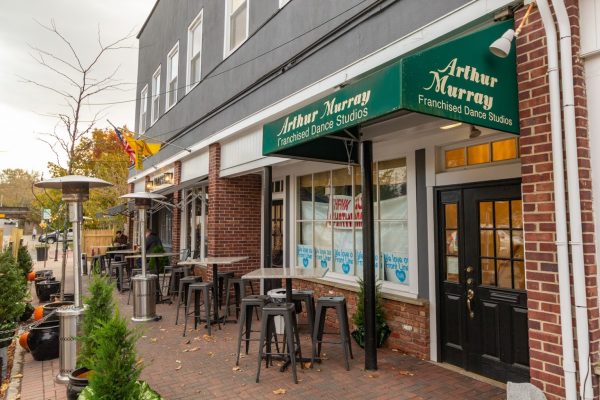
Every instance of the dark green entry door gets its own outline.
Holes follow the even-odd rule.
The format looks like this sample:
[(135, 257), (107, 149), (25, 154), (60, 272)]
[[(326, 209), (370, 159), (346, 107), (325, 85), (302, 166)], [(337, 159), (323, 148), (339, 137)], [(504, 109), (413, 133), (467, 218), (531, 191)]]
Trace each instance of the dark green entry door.
[(505, 182), (437, 190), (438, 262), (440, 274), (440, 331), (442, 360), (473, 372), (504, 382), (508, 381), (519, 382), (529, 380), (528, 328), (527, 319), (527, 299), (525, 289), (524, 252), (521, 205), (520, 182)]

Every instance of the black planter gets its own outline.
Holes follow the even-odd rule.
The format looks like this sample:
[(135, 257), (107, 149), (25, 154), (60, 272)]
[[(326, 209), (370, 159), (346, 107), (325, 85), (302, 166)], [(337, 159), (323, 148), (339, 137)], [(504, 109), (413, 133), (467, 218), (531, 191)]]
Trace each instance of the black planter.
[[(377, 342), (377, 348), (381, 348), (391, 333), (390, 327), (386, 324), (382, 324), (384, 325), (377, 326), (376, 336)], [(359, 328), (351, 332), (351, 335), (359, 346), (359, 347), (364, 348), (365, 335), (365, 331), (364, 327), (359, 327)]]
[(43, 280), (45, 281), (36, 282), (36, 292), (39, 302), (48, 302), (50, 299), (50, 295), (56, 293), (60, 292), (61, 283), (59, 281), (47, 280)]
[(44, 246), (45, 247), (36, 247), (36, 257), (37, 261), (46, 261), (48, 258), (48, 247)]
[(59, 357), (59, 321), (46, 321), (41, 324), (31, 329), (27, 340), (29, 349), (35, 361), (42, 361), (51, 360)]
[[(88, 373), (91, 371), (87, 368), (83, 367), (73, 371), (73, 372), (69, 374), (69, 382), (67, 388), (67, 400), (77, 400), (79, 395), (85, 388), (89, 384)], [(81, 375), (85, 375), (85, 377), (81, 377)]]
[[(63, 297), (64, 301), (69, 302), (74, 302), (74, 294), (72, 293), (64, 293)], [(56, 293), (51, 295), (50, 296), (50, 300), (51, 302), (55, 302), (60, 301), (60, 293)]]
[[(63, 306), (68, 305), (72, 305), (73, 301), (56, 301), (43, 305), (43, 317), (45, 317), (53, 311)], [(49, 317), (47, 321), (58, 321), (59, 319), (57, 314), (56, 313), (52, 315), (54, 316)]]
[(34, 308), (32, 304), (30, 303), (26, 303), (26, 307), (24, 311), (19, 320), (21, 321), (19, 322), (24, 322), (28, 321), (31, 317), (34, 311)]
[(9, 346), (12, 343), (16, 329), (14, 328), (16, 328), (15, 324), (7, 324), (3, 325), (0, 325), (0, 348), (4, 348)]

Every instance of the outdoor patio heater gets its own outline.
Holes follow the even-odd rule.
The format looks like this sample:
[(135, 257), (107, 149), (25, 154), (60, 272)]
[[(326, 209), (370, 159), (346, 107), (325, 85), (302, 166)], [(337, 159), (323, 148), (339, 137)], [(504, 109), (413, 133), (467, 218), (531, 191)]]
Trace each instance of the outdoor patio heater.
[(74, 293), (74, 304), (70, 306), (63, 306), (56, 311), (60, 321), (59, 346), (59, 372), (55, 379), (59, 383), (68, 383), (68, 376), (76, 367), (78, 348), (79, 322), (84, 310), (81, 299), (82, 284), (81, 279), (81, 231), (83, 219), (83, 202), (89, 200), (89, 189), (112, 186), (112, 184), (100, 179), (84, 176), (70, 175), (62, 177), (54, 178), (36, 183), (35, 186), (41, 188), (62, 190), (62, 200), (68, 204), (68, 211), (69, 221), (72, 225), (73, 235), (73, 271)]
[(137, 322), (142, 322), (158, 320), (161, 318), (156, 315), (156, 296), (158, 276), (154, 274), (147, 274), (146, 271), (147, 264), (145, 242), (146, 218), (146, 212), (151, 206), (153, 201), (163, 202), (166, 198), (165, 196), (153, 193), (143, 192), (136, 192), (121, 196), (121, 198), (130, 199), (134, 199), (135, 203), (135, 207), (138, 211), (138, 222), (139, 244), (141, 251), (141, 275), (137, 275), (131, 278), (131, 288), (133, 296), (133, 312), (132, 321)]

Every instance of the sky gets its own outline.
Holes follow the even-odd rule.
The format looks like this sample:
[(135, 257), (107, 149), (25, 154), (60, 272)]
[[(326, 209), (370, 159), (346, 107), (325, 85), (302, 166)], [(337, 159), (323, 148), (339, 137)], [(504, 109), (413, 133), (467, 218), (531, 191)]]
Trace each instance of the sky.
[(126, 124), (133, 130), (135, 118), (135, 83), (137, 79), (137, 35), (156, 0), (0, 0), (0, 153), (0, 170), (8, 168), (20, 168), (42, 172), (46, 175), (48, 161), (56, 162), (56, 157), (47, 144), (40, 140), (48, 132), (65, 133), (57, 123), (56, 113), (65, 112), (64, 101), (60, 96), (23, 80), (33, 80), (55, 88), (68, 89), (66, 80), (37, 63), (30, 55), (35, 53), (32, 47), (40, 48), (62, 58), (69, 57), (68, 48), (53, 34), (44, 29), (39, 24), (49, 25), (53, 19), (59, 31), (70, 41), (84, 63), (89, 62), (98, 51), (98, 30), (105, 44), (133, 33), (127, 43), (131, 48), (115, 51), (107, 55), (98, 66), (96, 77), (101, 78), (106, 76), (119, 66), (116, 78), (129, 85), (122, 86), (120, 91), (107, 91), (91, 99), (89, 103), (123, 103), (106, 106), (89, 105), (84, 108), (83, 120), (88, 120), (98, 111), (105, 108), (102, 118), (96, 126), (100, 128), (108, 127), (107, 118), (119, 126)]

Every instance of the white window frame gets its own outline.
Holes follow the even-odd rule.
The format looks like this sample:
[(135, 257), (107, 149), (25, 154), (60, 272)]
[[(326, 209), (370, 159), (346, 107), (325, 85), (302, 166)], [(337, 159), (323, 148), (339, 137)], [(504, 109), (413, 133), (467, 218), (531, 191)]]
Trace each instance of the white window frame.
[[(161, 65), (159, 65), (152, 77), (152, 84), (151, 109), (151, 126), (157, 121), (160, 114), (160, 96), (161, 74)], [(156, 111), (154, 106), (155, 102), (155, 98), (158, 102), (157, 104)]]
[(140, 93), (140, 98), (139, 121), (139, 128), (140, 134), (144, 134), (147, 128), (146, 124), (147, 120), (148, 103), (148, 84), (146, 84)]
[[(177, 86), (179, 85), (179, 40), (173, 47), (169, 52), (167, 56), (167, 69), (165, 89), (165, 94), (166, 98), (165, 105), (166, 103), (165, 112), (169, 110), (176, 104), (178, 100), (177, 96), (178, 90)], [(176, 71), (177, 85), (175, 86), (174, 101), (171, 105), (169, 102), (170, 95), (171, 69), (171, 60), (174, 56), (177, 52), (177, 64), (178, 70)]]
[[(190, 91), (201, 81), (202, 77), (202, 67), (201, 69), (202, 61), (202, 55), (203, 51), (202, 47), (203, 35), (203, 8), (194, 19), (188, 28), (187, 39), (187, 52), (186, 75), (186, 94)], [(192, 51), (193, 37), (193, 33), (196, 29), (200, 29), (200, 42), (201, 42), (199, 54), (200, 61), (199, 66), (199, 75), (200, 77), (198, 81), (192, 84), (192, 78), (191, 71), (192, 73), (191, 63), (193, 56)]]
[(290, 0), (279, 0), (279, 8), (281, 8), (285, 6)]
[(233, 53), (240, 47), (245, 43), (249, 36), (249, 28), (250, 0), (246, 0), (246, 32), (245, 39), (240, 42), (235, 48), (229, 49), (229, 46), (231, 30), (230, 22), (231, 20), (231, 10), (229, 10), (229, 1), (225, 0), (225, 23), (224, 46), (224, 59)]

